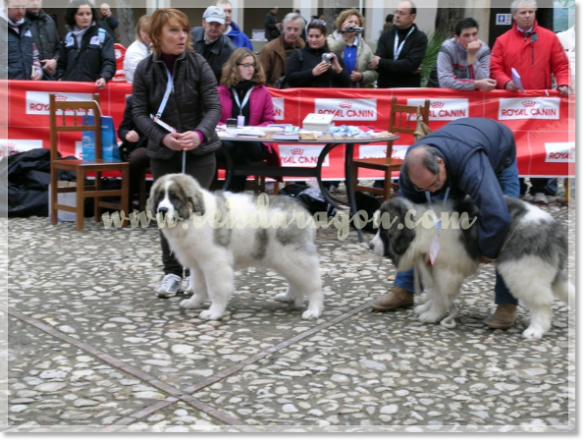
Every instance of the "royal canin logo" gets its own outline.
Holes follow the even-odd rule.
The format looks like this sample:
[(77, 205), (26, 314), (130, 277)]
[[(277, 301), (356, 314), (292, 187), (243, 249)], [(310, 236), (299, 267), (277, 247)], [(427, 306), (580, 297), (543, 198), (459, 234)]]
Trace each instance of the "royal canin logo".
[(55, 101), (62, 102), (63, 102), (67, 101), (67, 97), (63, 95), (60, 95), (56, 94), (55, 97)]
[(352, 107), (352, 103), (350, 102), (343, 102), (339, 103), (339, 105), (341, 108), (348, 109)]
[(442, 108), (446, 105), (442, 102), (432, 102), (431, 105), (432, 108)]
[(291, 151), (292, 154), (295, 155), (302, 155), (304, 153), (304, 149), (300, 148), (292, 148)]
[(531, 100), (525, 100), (527, 101), (523, 101), (522, 104), (525, 107), (534, 107), (536, 104), (537, 103)]
[(12, 142), (3, 142), (1, 145), (2, 148), (5, 149), (11, 150), (15, 148), (16, 146), (16, 144)]

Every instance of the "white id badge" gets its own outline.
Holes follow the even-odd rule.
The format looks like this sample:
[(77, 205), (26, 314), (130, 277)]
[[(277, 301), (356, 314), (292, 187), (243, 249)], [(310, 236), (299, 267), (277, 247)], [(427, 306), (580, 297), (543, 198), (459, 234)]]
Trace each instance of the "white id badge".
[(66, 40), (65, 46), (68, 47), (74, 46), (74, 38), (72, 37), (68, 37)]
[(429, 251), (430, 261), (431, 265), (434, 266), (436, 260), (439, 254), (440, 250), (440, 246), (439, 235), (436, 234), (433, 239), (430, 245)]
[(152, 116), (154, 122), (156, 123), (171, 133), (175, 133), (177, 132), (176, 129), (166, 123), (157, 117), (156, 116)]
[(100, 41), (99, 36), (94, 36), (90, 39), (90, 43), (88, 44), (95, 45), (100, 45)]

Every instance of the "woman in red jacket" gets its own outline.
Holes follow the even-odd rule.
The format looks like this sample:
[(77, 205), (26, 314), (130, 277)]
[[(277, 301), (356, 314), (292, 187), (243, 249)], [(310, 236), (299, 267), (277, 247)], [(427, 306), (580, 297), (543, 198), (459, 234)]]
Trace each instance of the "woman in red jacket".
[[(237, 118), (244, 115), (244, 125), (260, 127), (275, 123), (273, 103), (267, 88), (265, 87), (266, 79), (264, 71), (255, 53), (246, 48), (238, 48), (233, 52), (223, 68), (222, 75), (218, 89), (222, 111), (220, 124), (225, 124), (228, 118)], [(250, 161), (258, 161), (264, 158), (271, 150), (269, 145), (258, 142), (238, 142), (222, 141), (223, 145), (228, 150), (234, 165), (248, 165)], [(233, 192), (240, 192), (245, 189), (246, 177), (242, 176), (233, 176), (228, 189)], [(225, 161), (224, 150), (216, 150), (217, 161)]]

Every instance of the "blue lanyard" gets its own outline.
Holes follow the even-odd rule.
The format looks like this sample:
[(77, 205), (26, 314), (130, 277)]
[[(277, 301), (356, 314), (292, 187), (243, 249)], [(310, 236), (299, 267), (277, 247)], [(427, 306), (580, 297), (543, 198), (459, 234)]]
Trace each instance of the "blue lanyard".
[[(436, 229), (438, 233), (441, 232), (441, 225), (440, 221), (435, 214), (435, 212), (433, 209), (431, 199), (430, 191), (425, 191), (426, 198), (429, 203), (431, 211), (432, 211), (434, 218), (434, 222)], [(449, 195), (450, 187), (448, 187), (444, 195), (443, 202), (445, 203), (447, 200)]]
[(157, 118), (161, 118), (161, 116), (167, 103), (171, 93), (173, 89), (173, 78), (168, 68), (166, 68), (168, 76), (168, 81), (166, 89), (165, 94), (162, 101), (158, 111), (156, 115)]
[(405, 38), (401, 43), (399, 46), (399, 44), (398, 29), (395, 35), (394, 46), (394, 50), (393, 55), (394, 53), (394, 59), (397, 60), (402, 49), (406, 41), (409, 36), (415, 29), (414, 25)]
[[(448, 187), (444, 195), (443, 202), (445, 203), (447, 200), (449, 195), (450, 187)], [(430, 191), (426, 190), (425, 193), (427, 201), (431, 204), (431, 196)]]
[(237, 91), (233, 88), (232, 89), (234, 100), (239, 108), (239, 115), (242, 115), (242, 111), (248, 102), (249, 99), (252, 91), (255, 87), (251, 87), (247, 92), (243, 100), (242, 105), (240, 102)]

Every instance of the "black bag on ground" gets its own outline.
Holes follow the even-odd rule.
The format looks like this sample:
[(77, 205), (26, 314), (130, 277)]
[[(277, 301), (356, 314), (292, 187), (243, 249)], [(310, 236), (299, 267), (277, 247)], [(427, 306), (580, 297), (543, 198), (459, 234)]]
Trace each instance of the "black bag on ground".
[(336, 212), (334, 208), (330, 204), (326, 202), (322, 195), (316, 196), (315, 190), (305, 184), (295, 183), (283, 187), (279, 192), (279, 194), (288, 196), (296, 199), (313, 215), (318, 212), (323, 212), (327, 213), (328, 217), (333, 216)]
[[(372, 220), (376, 211), (380, 208), (381, 204), (378, 199), (375, 198), (360, 191), (356, 191), (355, 195), (357, 211), (364, 210), (368, 215), (368, 219)], [(373, 221), (369, 221), (362, 229), (362, 230), (367, 232), (376, 233), (378, 229), (374, 227)]]
[[(1, 208), (0, 213), (6, 210), (7, 217), (48, 216), (48, 204), (49, 200), (48, 187), (50, 183), (50, 149), (37, 148), (31, 150), (11, 155), (2, 159), (0, 163), (0, 192), (7, 194), (7, 208)], [(60, 170), (57, 179), (65, 181), (75, 181), (76, 177), (74, 172)], [(67, 157), (67, 159), (75, 159), (75, 157)]]

